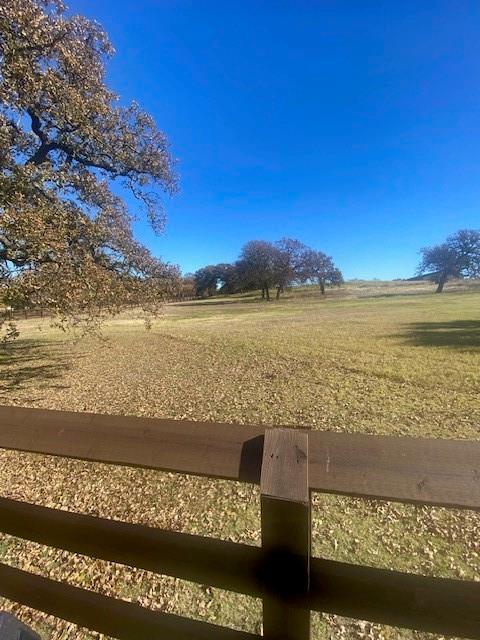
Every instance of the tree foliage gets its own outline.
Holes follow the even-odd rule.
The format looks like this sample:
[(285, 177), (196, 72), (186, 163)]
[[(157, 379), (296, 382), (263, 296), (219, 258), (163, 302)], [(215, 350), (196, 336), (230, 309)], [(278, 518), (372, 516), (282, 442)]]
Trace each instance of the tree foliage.
[(253, 240), (246, 243), (242, 249), (238, 263), (238, 267), (240, 274), (240, 278), (248, 288), (257, 288), (262, 290), (262, 298), (270, 299), (270, 288), (276, 285), (280, 259), (280, 250), (271, 243), (266, 241), (257, 240)]
[(214, 265), (209, 265), (198, 270), (194, 275), (195, 287), (196, 295), (202, 297), (215, 295), (216, 293), (231, 294), (236, 292), (241, 289), (242, 285), (240, 279), (238, 266), (235, 264), (222, 263)]
[(296, 239), (287, 238), (283, 238), (276, 242), (277, 253), (275, 267), (275, 278), (277, 290), (276, 298), (278, 299), (285, 288), (293, 283), (302, 281), (303, 277), (303, 267), (306, 253), (309, 251), (308, 247)]
[(474, 230), (461, 230), (447, 238), (445, 242), (439, 245), (421, 248), (422, 259), (418, 269), (419, 274), (432, 272), (432, 278), (438, 284), (436, 292), (441, 293), (446, 283), (450, 278), (461, 277), (480, 277), (480, 231)]
[(93, 320), (100, 307), (114, 312), (125, 303), (148, 305), (153, 309), (178, 279), (178, 269), (155, 258), (132, 236), (132, 218), (113, 183), (133, 193), (154, 229), (161, 232), (165, 217), (160, 195), (175, 193), (176, 183), (167, 137), (156, 126), (152, 118), (136, 104), (122, 106), (117, 97), (105, 84), (105, 63), (114, 52), (108, 38), (99, 25), (81, 16), (68, 16), (60, 0), (10, 0), (0, 5), (0, 286), (7, 299), (19, 299), (51, 308), (64, 319), (82, 315)]
[(327, 285), (339, 285), (343, 283), (342, 272), (333, 264), (333, 259), (322, 252), (311, 249), (297, 239), (283, 238), (275, 243), (259, 240), (248, 241), (243, 247), (238, 260), (233, 264), (225, 264), (209, 265), (198, 270), (194, 275), (197, 295), (210, 296), (220, 292), (228, 294), (244, 291), (260, 289), (264, 299), (270, 300), (270, 290), (275, 287), (277, 300), (286, 288), (293, 285), (308, 282), (318, 283), (323, 295)]
[(322, 295), (325, 294), (325, 285), (341, 285), (343, 282), (343, 277), (341, 271), (335, 266), (332, 258), (321, 251), (307, 250), (303, 255), (303, 260), (300, 268), (302, 273), (302, 280), (307, 281), (318, 282)]
[(208, 265), (196, 271), (194, 275), (196, 294), (199, 296), (212, 296), (217, 292), (218, 284), (218, 270), (216, 265)]

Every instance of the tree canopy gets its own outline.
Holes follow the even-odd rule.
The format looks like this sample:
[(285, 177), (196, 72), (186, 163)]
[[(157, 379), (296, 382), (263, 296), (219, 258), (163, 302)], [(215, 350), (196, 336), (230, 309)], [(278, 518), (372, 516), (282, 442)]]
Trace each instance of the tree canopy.
[(237, 261), (232, 264), (209, 265), (198, 270), (194, 275), (197, 295), (210, 296), (219, 293), (231, 293), (259, 289), (262, 293), (262, 298), (270, 300), (270, 290), (275, 287), (277, 300), (286, 288), (295, 284), (310, 282), (319, 284), (321, 293), (324, 294), (326, 285), (339, 285), (343, 283), (341, 271), (335, 266), (333, 259), (322, 252), (311, 249), (297, 239), (283, 238), (275, 243), (261, 240), (251, 240), (244, 245)]
[(115, 183), (135, 196), (156, 232), (161, 232), (165, 219), (161, 196), (174, 194), (177, 185), (167, 137), (136, 103), (124, 107), (105, 83), (105, 63), (114, 52), (108, 37), (98, 24), (80, 16), (68, 16), (60, 0), (10, 0), (0, 5), (0, 289), (6, 299), (22, 300), (48, 307), (65, 319), (81, 314), (94, 318), (100, 306), (113, 312), (126, 302), (154, 306), (178, 280), (178, 269), (159, 260), (133, 238), (132, 215), (127, 209)]
[(339, 285), (343, 283), (343, 277), (341, 272), (335, 265), (331, 257), (322, 252), (309, 249), (303, 253), (300, 269), (302, 276), (302, 280), (316, 282), (319, 286), (322, 294), (325, 294), (325, 285)]
[(304, 272), (304, 262), (305, 256), (309, 248), (298, 240), (285, 237), (275, 243), (276, 250), (275, 275), (277, 290), (277, 300), (285, 288), (294, 282), (309, 279), (303, 278)]
[(418, 274), (432, 273), (432, 279), (438, 284), (436, 292), (441, 293), (446, 283), (450, 278), (461, 277), (480, 277), (480, 230), (461, 230), (447, 238), (445, 242), (439, 245), (421, 248), (422, 259), (418, 269)]
[(279, 265), (281, 257), (279, 249), (269, 242), (258, 240), (253, 240), (246, 243), (242, 249), (237, 266), (240, 276), (240, 280), (249, 288), (262, 289), (262, 296), (270, 301), (270, 288), (276, 285), (279, 269)]

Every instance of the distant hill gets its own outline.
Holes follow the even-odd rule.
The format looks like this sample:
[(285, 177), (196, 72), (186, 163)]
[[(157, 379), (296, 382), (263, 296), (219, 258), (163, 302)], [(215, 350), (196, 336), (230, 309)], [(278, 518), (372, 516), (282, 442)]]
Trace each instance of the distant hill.
[(406, 281), (435, 281), (440, 273), (438, 270), (437, 272), (433, 272), (425, 274), (419, 275), (406, 279)]

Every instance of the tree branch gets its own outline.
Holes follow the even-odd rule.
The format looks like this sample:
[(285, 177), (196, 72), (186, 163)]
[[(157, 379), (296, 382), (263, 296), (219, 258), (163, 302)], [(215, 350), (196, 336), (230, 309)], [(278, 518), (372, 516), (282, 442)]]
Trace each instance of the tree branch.
[(59, 33), (49, 42), (41, 44), (30, 44), (16, 48), (17, 55), (23, 53), (36, 52), (42, 54), (49, 50), (53, 49), (56, 45), (60, 43), (70, 32), (69, 28)]
[(41, 125), (41, 121), (38, 115), (30, 107), (27, 112), (31, 119), (31, 128), (34, 134), (38, 137), (41, 142), (40, 146), (30, 158), (28, 159), (27, 164), (31, 164), (40, 165), (47, 159), (48, 153), (55, 148), (54, 143), (50, 142), (47, 135), (43, 130)]
[(43, 144), (48, 144), (48, 139), (46, 135), (43, 131), (41, 125), (41, 121), (38, 115), (30, 108), (28, 107), (27, 112), (31, 119), (31, 129), (37, 136)]

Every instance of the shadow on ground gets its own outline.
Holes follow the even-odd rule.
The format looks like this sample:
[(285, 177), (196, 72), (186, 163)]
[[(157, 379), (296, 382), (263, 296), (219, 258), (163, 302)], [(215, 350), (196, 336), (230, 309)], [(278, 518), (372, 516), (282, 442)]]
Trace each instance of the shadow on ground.
[(435, 346), (464, 349), (480, 348), (480, 320), (454, 320), (456, 321), (433, 322), (413, 323), (406, 325), (406, 331), (402, 334), (396, 336), (406, 338), (410, 344), (418, 346)]
[(248, 298), (213, 300), (208, 299), (189, 302), (178, 302), (170, 303), (170, 306), (191, 307), (209, 307), (230, 305), (237, 304), (257, 303), (262, 302), (262, 299), (258, 297), (259, 298)]
[(64, 388), (64, 385), (54, 384), (54, 380), (62, 375), (69, 367), (69, 360), (64, 351), (64, 343), (47, 343), (35, 340), (22, 340), (0, 349), (0, 395), (10, 391), (25, 388), (31, 380), (44, 387), (55, 388)]

